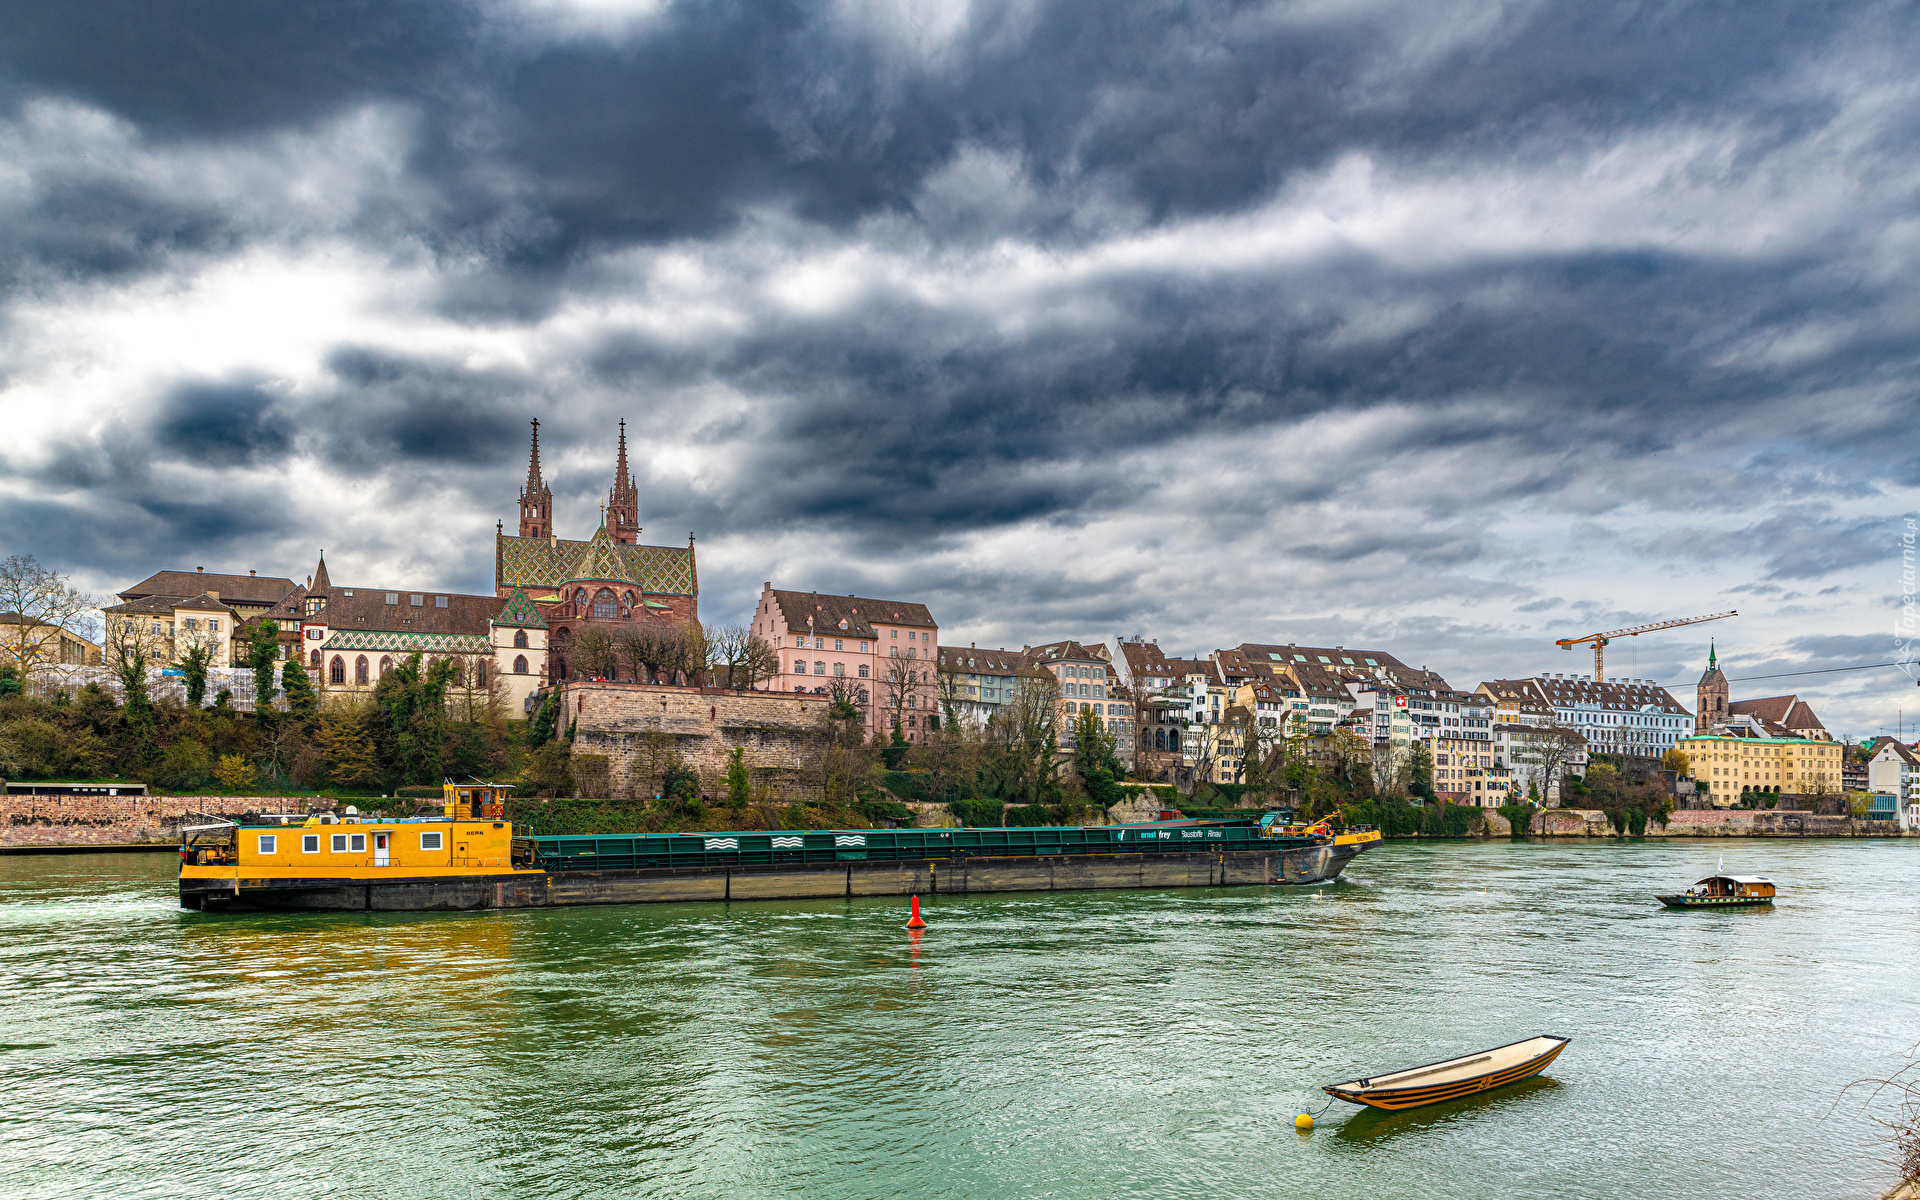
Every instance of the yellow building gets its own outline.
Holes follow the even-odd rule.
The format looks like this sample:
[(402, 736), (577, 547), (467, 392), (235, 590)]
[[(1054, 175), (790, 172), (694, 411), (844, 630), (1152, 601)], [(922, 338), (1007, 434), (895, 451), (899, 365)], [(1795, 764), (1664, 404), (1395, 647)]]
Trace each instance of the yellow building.
[(1680, 739), (1674, 747), (1688, 756), (1691, 774), (1698, 788), (1709, 792), (1714, 807), (1732, 807), (1746, 791), (1816, 796), (1839, 793), (1843, 746), (1839, 743), (1792, 738), (1762, 738), (1707, 733)]

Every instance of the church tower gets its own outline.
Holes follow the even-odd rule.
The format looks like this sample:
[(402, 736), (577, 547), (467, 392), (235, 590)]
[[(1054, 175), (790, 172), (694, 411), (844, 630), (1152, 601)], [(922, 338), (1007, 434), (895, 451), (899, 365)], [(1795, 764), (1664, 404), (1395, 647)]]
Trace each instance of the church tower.
[(532, 420), (532, 444), (528, 480), (520, 495), (519, 537), (550, 539), (553, 535), (551, 490), (542, 481), (539, 456), (538, 433), (539, 420)]
[(1729, 682), (1717, 664), (1717, 652), (1710, 640), (1709, 663), (1697, 686), (1696, 721), (1696, 734), (1709, 733), (1713, 724), (1726, 721), (1729, 705)]
[(638, 518), (638, 492), (629, 468), (625, 432), (625, 423), (623, 418), (619, 424), (620, 428), (615, 478), (605, 515), (605, 524), (609, 535), (615, 543), (636, 545), (641, 531)]

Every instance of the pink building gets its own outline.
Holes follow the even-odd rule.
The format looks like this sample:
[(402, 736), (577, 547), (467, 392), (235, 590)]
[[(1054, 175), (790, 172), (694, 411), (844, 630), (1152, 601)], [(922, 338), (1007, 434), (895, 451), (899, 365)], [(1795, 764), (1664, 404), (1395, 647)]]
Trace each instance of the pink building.
[(889, 736), (896, 718), (909, 741), (922, 741), (938, 724), (938, 628), (928, 608), (919, 603), (778, 590), (766, 583), (753, 619), (751, 633), (773, 647), (780, 660), (780, 673), (764, 683), (761, 689), (841, 695), (860, 707), (869, 736)]

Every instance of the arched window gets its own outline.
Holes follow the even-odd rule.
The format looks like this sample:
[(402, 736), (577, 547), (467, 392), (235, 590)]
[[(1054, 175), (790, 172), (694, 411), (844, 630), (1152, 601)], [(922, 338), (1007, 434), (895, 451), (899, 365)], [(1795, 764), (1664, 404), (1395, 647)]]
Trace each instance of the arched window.
[(379, 671), (381, 678), (390, 671), (392, 666), (392, 658), (389, 656), (383, 656), (380, 661)]
[(332, 660), (329, 675), (330, 682), (334, 684), (344, 684), (346, 679), (344, 658), (336, 655)]
[(316, 673), (321, 669), (322, 661), (322, 653), (317, 649), (311, 653), (310, 660), (310, 670)]
[(614, 593), (609, 589), (602, 588), (596, 595), (594, 600), (592, 614), (595, 619), (603, 619), (610, 620), (619, 618), (619, 605)]
[(520, 629), (515, 632), (513, 644), (515, 648), (520, 649), (528, 648), (529, 643), (527, 634), (524, 629)]
[(528, 661), (525, 655), (520, 655), (515, 658), (513, 665), (513, 673), (523, 675), (528, 673)]
[(476, 661), (475, 668), (475, 678), (476, 686), (484, 688), (487, 684), (487, 664), (485, 660)]
[(549, 675), (554, 680), (564, 680), (569, 677), (566, 661), (562, 658), (551, 658), (549, 662)]
[(1168, 750), (1172, 753), (1180, 753), (1180, 733), (1177, 731), (1168, 731)]
[(357, 656), (355, 667), (355, 683), (364, 685), (369, 682), (369, 662), (365, 655)]

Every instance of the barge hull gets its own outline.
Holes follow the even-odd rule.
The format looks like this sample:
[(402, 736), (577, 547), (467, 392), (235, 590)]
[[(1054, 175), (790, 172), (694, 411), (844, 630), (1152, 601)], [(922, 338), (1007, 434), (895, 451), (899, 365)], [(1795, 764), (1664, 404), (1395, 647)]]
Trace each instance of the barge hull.
[(510, 875), (386, 881), (311, 881), (297, 886), (233, 887), (230, 882), (182, 879), (181, 905), (199, 911), (442, 911), (699, 901), (770, 900), (1045, 891), (1312, 884), (1333, 880), (1365, 846), (1328, 844), (1284, 850), (956, 857), (952, 859), (874, 860), (823, 863), (546, 871)]

